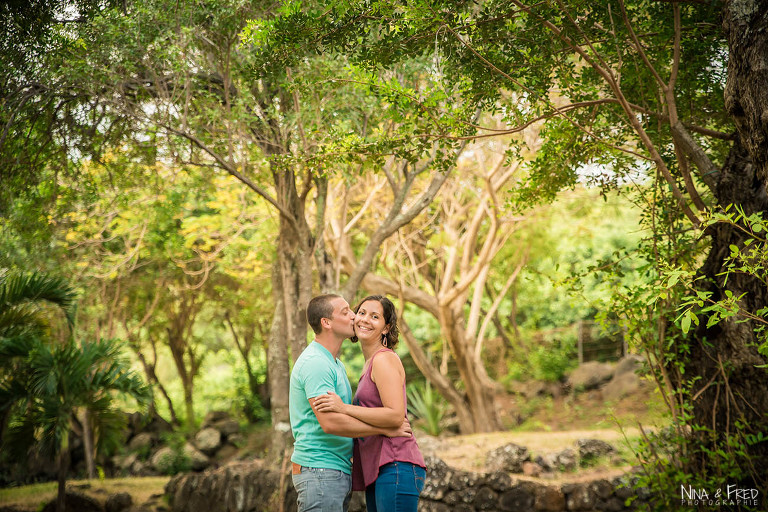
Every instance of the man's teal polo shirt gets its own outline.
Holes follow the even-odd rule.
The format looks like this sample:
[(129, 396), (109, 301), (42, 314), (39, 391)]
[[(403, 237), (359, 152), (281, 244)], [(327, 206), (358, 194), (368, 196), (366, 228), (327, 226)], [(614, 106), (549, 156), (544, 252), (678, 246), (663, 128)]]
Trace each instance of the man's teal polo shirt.
[(289, 405), (291, 426), (295, 442), (291, 461), (302, 466), (314, 468), (325, 468), (339, 470), (351, 475), (351, 461), (353, 450), (353, 439), (329, 434), (323, 431), (307, 399), (317, 397), (331, 391), (339, 395), (346, 404), (351, 403), (352, 391), (343, 363), (337, 359), (322, 345), (313, 341), (300, 355), (293, 368), (290, 380)]

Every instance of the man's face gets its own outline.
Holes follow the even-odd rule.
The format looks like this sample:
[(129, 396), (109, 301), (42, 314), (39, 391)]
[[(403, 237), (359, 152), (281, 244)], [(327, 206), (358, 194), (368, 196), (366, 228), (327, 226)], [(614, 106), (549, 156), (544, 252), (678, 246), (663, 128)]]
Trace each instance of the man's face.
[(354, 332), (354, 323), (355, 315), (346, 300), (340, 297), (332, 300), (331, 303), (334, 308), (330, 318), (331, 330), (337, 335), (341, 337), (346, 338), (353, 336)]

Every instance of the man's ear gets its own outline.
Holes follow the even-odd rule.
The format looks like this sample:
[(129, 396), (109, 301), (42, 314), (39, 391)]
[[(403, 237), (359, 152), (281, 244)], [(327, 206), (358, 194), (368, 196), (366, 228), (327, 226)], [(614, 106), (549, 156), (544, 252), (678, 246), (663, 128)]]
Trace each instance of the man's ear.
[(327, 318), (321, 318), (321, 326), (327, 329), (330, 329), (331, 325), (331, 320)]

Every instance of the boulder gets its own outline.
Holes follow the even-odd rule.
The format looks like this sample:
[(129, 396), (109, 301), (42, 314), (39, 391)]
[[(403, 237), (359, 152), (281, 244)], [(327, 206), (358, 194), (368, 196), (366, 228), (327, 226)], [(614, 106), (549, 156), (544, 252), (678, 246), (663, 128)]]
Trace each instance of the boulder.
[(206, 428), (218, 422), (231, 419), (229, 412), (225, 411), (216, 411), (214, 410), (207, 413), (202, 423), (201, 428)]
[(213, 423), (209, 425), (210, 428), (214, 428), (220, 432), (225, 437), (239, 433), (240, 429), (240, 425), (236, 420), (232, 419), (224, 419)]
[(530, 459), (530, 455), (527, 448), (512, 443), (510, 443), (490, 451), (486, 454), (486, 466), (491, 471), (504, 471), (518, 473), (522, 472), (522, 464)]
[(615, 453), (616, 449), (610, 444), (604, 441), (597, 439), (578, 439), (576, 442), (580, 458), (585, 459), (592, 459)]
[(112, 458), (113, 463), (119, 470), (124, 471), (129, 471), (133, 465), (138, 459), (138, 455), (135, 453), (131, 453), (124, 456), (116, 456)]
[(613, 374), (613, 365), (606, 363), (602, 363), (595, 361), (591, 361), (582, 364), (574, 370), (568, 378), (568, 382), (572, 389), (577, 390), (590, 390), (598, 387), (612, 378)]
[(151, 466), (157, 471), (164, 474), (168, 474), (172, 469), (175, 464), (177, 459), (177, 455), (171, 447), (162, 447), (152, 455), (150, 462)]
[(477, 491), (472, 503), (475, 510), (496, 510), (498, 495), (490, 488), (486, 486), (481, 486)]
[(166, 484), (165, 491), (170, 503), (170, 511), (175, 512), (227, 512), (239, 510), (277, 510), (282, 508), (287, 511), (296, 510), (296, 493), (289, 479), (280, 490), (281, 475), (267, 466), (260, 460), (230, 464), (221, 468), (200, 473), (186, 473), (175, 476)]
[(130, 494), (125, 492), (120, 493), (112, 494), (107, 499), (105, 503), (105, 512), (122, 512), (128, 509), (132, 506), (133, 502), (132, 498)]
[(643, 369), (644, 358), (642, 356), (635, 354), (628, 354), (618, 361), (614, 369), (614, 377), (626, 373), (637, 373)]
[[(73, 492), (65, 492), (65, 502), (67, 511), (88, 512), (104, 512), (104, 510), (100, 504), (94, 499), (81, 493)], [(42, 512), (55, 512), (57, 508), (56, 505), (56, 498), (49, 502), (42, 508)]]
[(558, 488), (551, 486), (541, 486), (536, 489), (535, 496), (535, 510), (543, 512), (562, 512), (565, 508), (565, 495)]
[(181, 451), (189, 460), (191, 465), (191, 469), (195, 471), (200, 471), (205, 469), (210, 466), (210, 460), (204, 453), (197, 449), (191, 443), (186, 443)]
[(152, 446), (154, 446), (158, 439), (156, 434), (149, 432), (142, 432), (133, 437), (129, 442), (128, 446), (129, 450), (134, 451), (141, 451), (151, 449)]
[(522, 473), (527, 476), (538, 477), (542, 473), (543, 469), (539, 464), (529, 461), (525, 461), (522, 466)]
[(235, 446), (240, 447), (245, 446), (247, 442), (246, 437), (240, 433), (236, 433), (227, 436), (227, 442)]
[(588, 485), (580, 484), (574, 484), (570, 486), (569, 492), (567, 492), (566, 499), (567, 510), (572, 511), (586, 511), (593, 510), (596, 500), (595, 494), (590, 490)]
[(528, 511), (533, 510), (535, 499), (535, 485), (529, 482), (519, 482), (501, 494), (498, 501), (497, 509), (507, 512)]
[(576, 469), (578, 462), (575, 451), (571, 449), (565, 449), (561, 451), (547, 454), (536, 457), (535, 462), (546, 471), (570, 471)]
[(222, 437), (220, 432), (216, 428), (207, 427), (198, 432), (195, 437), (195, 445), (199, 450), (208, 455), (213, 455), (217, 450), (221, 444)]
[(214, 456), (215, 460), (221, 463), (226, 463), (232, 460), (237, 456), (238, 452), (238, 448), (236, 446), (226, 443), (219, 448)]
[(602, 393), (605, 400), (614, 401), (637, 392), (641, 386), (641, 378), (636, 374), (631, 372), (627, 372), (616, 376), (609, 381), (602, 389)]
[(421, 495), (424, 499), (438, 501), (442, 499), (450, 489), (450, 484), (454, 471), (450, 468), (439, 458), (426, 456), (425, 461), (427, 468), (427, 474), (424, 486)]

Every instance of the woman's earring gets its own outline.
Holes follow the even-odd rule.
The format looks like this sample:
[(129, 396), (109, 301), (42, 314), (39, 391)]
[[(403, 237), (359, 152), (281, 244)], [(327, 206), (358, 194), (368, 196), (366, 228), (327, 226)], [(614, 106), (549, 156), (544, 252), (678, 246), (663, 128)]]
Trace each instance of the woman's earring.
[(387, 333), (383, 333), (382, 335), (383, 337), (383, 341), (382, 343), (384, 347), (388, 347), (388, 338)]

